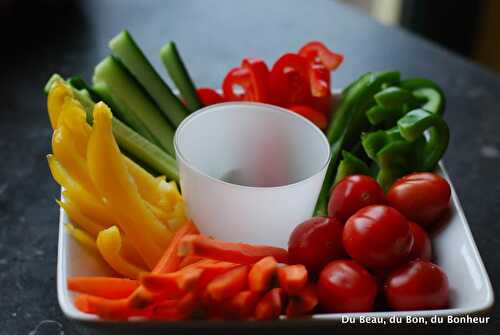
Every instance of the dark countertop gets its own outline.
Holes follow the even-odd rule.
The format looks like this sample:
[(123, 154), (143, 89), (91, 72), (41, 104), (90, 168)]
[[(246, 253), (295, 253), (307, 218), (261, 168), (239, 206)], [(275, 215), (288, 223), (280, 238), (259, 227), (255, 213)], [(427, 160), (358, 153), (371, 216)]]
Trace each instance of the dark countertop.
[[(404, 76), (428, 76), (443, 86), (448, 98), (446, 118), (451, 129), (451, 143), (444, 160), (462, 203), (476, 242), (490, 276), (494, 289), (500, 287), (500, 263), (497, 258), (500, 242), (500, 130), (500, 77), (445, 50), (399, 29), (385, 27), (352, 9), (329, 0), (301, 1), (237, 1), (154, 1), (142, 2), (130, 1), (77, 1), (58, 9), (48, 9), (34, 5), (16, 20), (4, 21), (7, 38), (7, 47), (2, 49), (2, 74), (0, 78), (0, 151), (2, 155), (0, 176), (0, 334), (63, 334), (73, 334), (72, 326), (62, 316), (56, 300), (56, 269), (58, 210), (54, 200), (60, 192), (50, 176), (44, 156), (50, 151), (50, 132), (42, 88), (51, 73), (81, 74), (90, 79), (95, 64), (107, 54), (107, 41), (123, 28), (128, 28), (162, 75), (158, 50), (167, 40), (175, 40), (197, 85), (217, 87), (228, 68), (238, 65), (243, 56), (259, 56), (271, 62), (282, 52), (295, 50), (305, 41), (320, 39), (346, 56), (346, 61), (333, 78), (334, 87), (342, 87), (366, 71), (393, 68), (401, 70)], [(494, 309), (492, 320), (488, 326), (475, 326), (475, 334), (490, 334), (500, 327), (500, 313)], [(471, 332), (471, 327), (452, 328), (454, 335)]]

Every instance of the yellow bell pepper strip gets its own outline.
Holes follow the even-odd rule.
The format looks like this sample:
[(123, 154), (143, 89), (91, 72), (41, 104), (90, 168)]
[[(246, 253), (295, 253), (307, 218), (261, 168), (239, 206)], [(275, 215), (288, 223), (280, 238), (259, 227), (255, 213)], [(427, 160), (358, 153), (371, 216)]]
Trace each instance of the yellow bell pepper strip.
[(78, 205), (82, 213), (95, 220), (102, 222), (114, 222), (114, 219), (104, 205), (91, 193), (84, 188), (73, 179), (62, 166), (55, 156), (49, 154), (47, 157), (49, 168), (55, 181), (61, 186), (65, 188), (62, 194), (72, 200)]
[(62, 125), (54, 130), (52, 138), (52, 150), (54, 155), (63, 167), (73, 179), (89, 192), (96, 195), (96, 191), (93, 183), (89, 175), (85, 158), (78, 154), (74, 138), (69, 129), (66, 126)]
[(185, 204), (183, 201), (179, 201), (175, 206), (174, 210), (171, 215), (170, 219), (168, 219), (167, 223), (169, 227), (172, 231), (176, 231), (181, 227), (184, 225), (187, 220), (187, 218), (185, 210)]
[(97, 238), (97, 248), (106, 262), (118, 273), (130, 279), (138, 279), (140, 274), (140, 273), (148, 271), (145, 269), (137, 266), (129, 262), (121, 256), (120, 252), (122, 248), (122, 239), (119, 230), (115, 225), (100, 232)]
[(87, 249), (92, 252), (99, 253), (96, 243), (95, 239), (86, 232), (78, 228), (77, 228), (71, 224), (65, 224), (65, 226), (69, 234), (81, 245)]
[(62, 108), (62, 106), (66, 97), (71, 95), (71, 90), (68, 86), (60, 85), (55, 82), (50, 89), (47, 101), (47, 106), (49, 117), (50, 122), (53, 129), (57, 128), (57, 124)]
[(98, 233), (103, 230), (110, 226), (112, 224), (101, 224), (94, 221), (89, 218), (82, 213), (76, 204), (73, 203), (68, 197), (63, 200), (56, 200), (60, 207), (63, 208), (67, 215), (70, 217), (71, 221), (84, 230), (90, 235), (97, 238)]
[(100, 102), (95, 105), (93, 114), (94, 122), (87, 150), (87, 163), (91, 177), (100, 193), (106, 200), (108, 207), (116, 218), (117, 222), (150, 268), (154, 267), (161, 255), (163, 250), (168, 244), (172, 235), (170, 231), (163, 225), (159, 221), (146, 206), (138, 191), (135, 183), (128, 173), (126, 163), (121, 154), (112, 132), (112, 115), (108, 107), (104, 103)]
[(86, 156), (86, 149), (91, 129), (90, 125), (86, 121), (86, 115), (84, 110), (80, 103), (75, 99), (71, 97), (67, 97), (64, 102), (62, 112), (59, 117), (58, 126), (59, 128), (62, 125), (66, 126), (70, 131), (74, 140), (76, 146), (80, 155), (85, 158)]
[[(111, 226), (111, 224), (104, 224), (98, 223), (85, 216), (73, 202), (68, 197), (63, 200), (55, 200), (62, 207), (73, 222), (79, 227), (77, 228), (72, 225), (75, 229), (82, 231), (92, 239), (94, 240), (94, 246), (95, 244), (95, 239), (100, 232)], [(125, 236), (122, 239), (122, 243), (121, 254), (128, 260), (137, 265), (146, 266), (139, 254)]]

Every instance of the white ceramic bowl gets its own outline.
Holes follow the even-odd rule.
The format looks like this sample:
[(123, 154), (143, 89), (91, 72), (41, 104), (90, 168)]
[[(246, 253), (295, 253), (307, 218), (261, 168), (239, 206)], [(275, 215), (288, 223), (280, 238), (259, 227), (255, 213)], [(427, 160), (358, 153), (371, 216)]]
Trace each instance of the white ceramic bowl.
[[(339, 323), (343, 317), (349, 316), (357, 318), (371, 316), (381, 317), (386, 320), (393, 316), (421, 316), (429, 318), (435, 315), (440, 316), (486, 313), (493, 306), (494, 298), (492, 286), (472, 236), (466, 219), (456, 194), (452, 185), (452, 196), (449, 214), (431, 235), (434, 261), (444, 269), (448, 276), (450, 285), (450, 309), (400, 312), (387, 312), (319, 314), (300, 320), (283, 320), (271, 322), (227, 322), (205, 321), (161, 322), (138, 319), (122, 322), (103, 320), (93, 315), (82, 313), (75, 308), (73, 302), (74, 294), (66, 288), (67, 277), (81, 275), (109, 275), (114, 273), (102, 261), (90, 254), (71, 238), (63, 225), (70, 221), (64, 211), (60, 211), (57, 277), (58, 300), (65, 317), (79, 323), (92, 334), (128, 334), (145, 333), (149, 334), (199, 332), (205, 330), (231, 330), (258, 329), (262, 327), (301, 327)], [(442, 165), (439, 166), (438, 172), (451, 183)]]

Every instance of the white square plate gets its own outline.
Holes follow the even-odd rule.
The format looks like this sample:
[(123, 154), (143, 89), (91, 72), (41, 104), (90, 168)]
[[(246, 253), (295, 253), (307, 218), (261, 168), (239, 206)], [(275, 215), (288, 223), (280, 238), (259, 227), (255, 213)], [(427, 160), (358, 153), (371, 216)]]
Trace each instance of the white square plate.
[[(431, 234), (433, 249), (433, 260), (444, 269), (448, 276), (450, 284), (450, 308), (441, 310), (431, 310), (407, 312), (385, 312), (330, 314), (317, 314), (307, 318), (298, 320), (283, 320), (271, 322), (232, 322), (232, 329), (254, 329), (271, 325), (274, 327), (305, 326), (320, 323), (339, 323), (343, 316), (359, 317), (364, 316), (382, 317), (386, 319), (392, 316), (422, 316), (428, 318), (435, 315), (441, 316), (474, 314), (487, 312), (492, 306), (494, 302), (494, 295), (490, 281), (472, 236), (466, 219), (456, 194), (452, 185), (452, 196), (449, 214), (439, 226)], [(65, 316), (70, 319), (81, 323), (95, 330), (100, 330), (106, 333), (134, 333), (134, 329), (146, 332), (150, 335), (154, 332), (177, 331), (185, 332), (190, 330), (211, 329), (228, 330), (229, 322), (205, 321), (164, 322), (136, 319), (120, 322), (103, 320), (93, 315), (83, 313), (75, 308), (73, 302), (74, 294), (67, 289), (67, 278), (71, 276), (85, 276), (113, 275), (113, 271), (101, 260), (79, 245), (67, 232), (64, 225), (70, 221), (65, 212), (61, 209), (60, 213), (58, 251), (57, 280), (58, 301)], [(437, 171), (444, 176), (451, 183), (442, 164)]]

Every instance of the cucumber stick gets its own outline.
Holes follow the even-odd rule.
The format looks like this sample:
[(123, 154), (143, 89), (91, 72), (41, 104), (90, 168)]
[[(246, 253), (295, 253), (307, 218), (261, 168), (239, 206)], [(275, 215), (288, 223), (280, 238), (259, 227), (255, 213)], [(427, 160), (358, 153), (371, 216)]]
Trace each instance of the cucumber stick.
[(112, 57), (108, 57), (96, 66), (93, 79), (95, 88), (100, 89), (105, 88), (109, 93), (114, 102), (117, 103), (122, 114), (127, 115), (134, 114), (127, 119), (135, 119), (140, 121), (164, 150), (173, 155), (175, 154), (173, 143), (174, 130), (151, 99), (147, 95), (136, 81), (130, 75), (117, 60)]
[(122, 120), (128, 124), (140, 134), (150, 141), (158, 145), (158, 144), (155, 140), (151, 134), (144, 126), (141, 121), (136, 118), (134, 114), (124, 114), (120, 109), (119, 104), (114, 101), (111, 97), (109, 90), (105, 84), (100, 85), (96, 88), (94, 87), (90, 87), (84, 79), (78, 76), (75, 76), (68, 78), (67, 82), (73, 87), (79, 90), (87, 90), (89, 93), (93, 101), (104, 101), (111, 109), (114, 116)]
[(112, 51), (113, 56), (117, 58), (144, 88), (158, 106), (163, 113), (176, 128), (189, 113), (184, 105), (161, 78), (147, 59), (130, 34), (126, 31), (123, 31), (115, 37), (109, 42), (109, 46)]
[[(104, 101), (111, 109), (114, 115), (134, 129), (138, 133), (147, 139), (151, 142), (159, 145), (151, 133), (145, 126), (135, 113), (126, 113), (127, 109), (126, 104), (120, 101), (118, 97), (112, 97), (111, 91), (108, 85), (104, 83), (99, 83), (94, 85), (93, 92), (99, 96), (99, 99), (94, 101)], [(90, 92), (91, 96), (92, 98), (92, 92)]]
[(186, 104), (190, 111), (193, 112), (203, 107), (201, 100), (199, 98), (194, 85), (176, 47), (175, 42), (169, 42), (161, 49), (160, 56), (170, 76), (179, 90), (181, 95), (186, 102)]
[[(118, 119), (114, 117), (112, 121), (113, 134), (121, 150), (139, 160), (142, 165), (160, 175), (164, 175), (169, 179), (178, 181), (179, 177), (177, 165), (175, 159), (157, 146), (150, 142)], [(91, 99), (89, 92), (85, 89), (79, 90), (74, 87), (71, 87), (75, 98), (81, 103), (87, 115), (87, 120), (91, 125), (93, 119), (92, 114), (95, 102)], [(53, 74), (43, 90), (48, 93), (53, 83), (57, 81), (65, 81), (59, 74)]]

